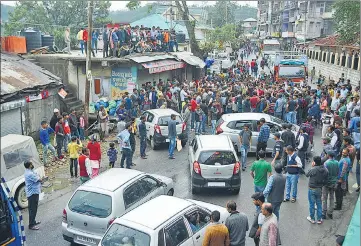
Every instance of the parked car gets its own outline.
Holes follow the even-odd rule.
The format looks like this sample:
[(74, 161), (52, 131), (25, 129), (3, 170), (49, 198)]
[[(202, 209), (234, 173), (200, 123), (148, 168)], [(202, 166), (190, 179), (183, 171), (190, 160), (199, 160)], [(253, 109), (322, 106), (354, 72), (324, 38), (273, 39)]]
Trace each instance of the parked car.
[(191, 188), (193, 194), (198, 193), (203, 188), (225, 188), (230, 190), (235, 194), (239, 193), (241, 184), (240, 165), (236, 152), (229, 137), (225, 135), (201, 135), (194, 138), (189, 147), (188, 158), (190, 167), (191, 179)]
[(10, 190), (10, 194), (15, 200), (20, 208), (25, 208), (28, 206), (28, 202), (25, 189), (25, 184), (24, 171), (25, 173), (24, 162), (27, 161), (32, 161), (34, 168), (34, 170), (42, 179), (45, 175), (44, 166), (39, 157), (35, 142), (32, 137), (28, 136), (13, 134), (9, 134), (1, 138), (1, 161), (0, 159), (1, 166), (1, 178), (3, 178), (7, 184)]
[[(270, 128), (270, 135), (269, 139), (267, 143), (267, 152), (272, 152), (275, 142), (273, 133), (279, 132), (280, 134), (282, 131), (282, 124), (287, 123), (282, 120), (276, 117), (267, 114), (261, 113), (234, 113), (232, 114), (226, 114), (222, 115), (221, 119), (217, 122), (216, 130), (216, 134), (229, 136), (235, 148), (239, 153), (240, 149), (238, 136), (240, 132), (245, 124), (248, 124), (252, 133), (252, 137), (251, 141), (250, 152), (256, 152), (257, 141), (259, 133), (259, 128), (257, 122), (262, 118), (266, 119), (266, 123)], [(296, 137), (299, 130), (299, 126), (293, 124), (292, 130)]]
[[(201, 246), (204, 238), (206, 228), (210, 225), (210, 216), (212, 211), (217, 210), (221, 213), (220, 223), (224, 223), (229, 214), (225, 208), (208, 203), (192, 200), (166, 196), (160, 196), (143, 204), (114, 221), (107, 231), (98, 246), (127, 245), (156, 246), (163, 245), (192, 246)], [(191, 228), (191, 222), (193, 217), (199, 215), (199, 223), (197, 228)]]
[(146, 202), (160, 195), (166, 194), (172, 196), (174, 192), (174, 185), (172, 179), (157, 175), (144, 173), (139, 171), (120, 168), (112, 168), (77, 188), (63, 211), (62, 230), (64, 240), (74, 243), (85, 245), (97, 245), (112, 221), (116, 218)]
[[(164, 143), (169, 142), (168, 135), (168, 123), (170, 120), (172, 114), (176, 115), (176, 128), (178, 137), (181, 141), (183, 146), (185, 146), (188, 140), (188, 136), (186, 130), (186, 125), (179, 113), (171, 109), (152, 109), (146, 111), (142, 113), (146, 118), (146, 123), (145, 121), (147, 132), (147, 138), (150, 142), (153, 150), (157, 149), (160, 144)], [(137, 117), (137, 124), (138, 126), (141, 120)]]

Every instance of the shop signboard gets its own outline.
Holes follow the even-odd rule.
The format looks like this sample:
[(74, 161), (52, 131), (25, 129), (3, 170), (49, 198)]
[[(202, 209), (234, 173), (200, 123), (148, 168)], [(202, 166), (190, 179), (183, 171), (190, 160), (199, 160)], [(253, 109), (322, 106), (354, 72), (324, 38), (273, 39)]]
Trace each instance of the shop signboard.
[(111, 86), (111, 99), (114, 100), (120, 99), (122, 95), (126, 92), (132, 93), (132, 89), (136, 88), (137, 76), (137, 68), (135, 67), (113, 67), (111, 71), (111, 76), (110, 80)]

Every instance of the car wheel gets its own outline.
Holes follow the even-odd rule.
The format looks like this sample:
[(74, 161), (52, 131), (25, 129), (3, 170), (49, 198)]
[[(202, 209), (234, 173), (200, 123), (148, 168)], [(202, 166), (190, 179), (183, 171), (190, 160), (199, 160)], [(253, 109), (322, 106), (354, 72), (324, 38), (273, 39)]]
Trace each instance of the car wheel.
[(20, 208), (23, 209), (28, 207), (28, 202), (25, 189), (25, 185), (21, 185), (17, 190), (15, 194), (15, 200)]
[(239, 194), (240, 190), (240, 188), (237, 188), (232, 190), (232, 194), (237, 195)]
[(171, 188), (167, 193), (168, 196), (173, 196), (174, 192), (173, 188), (172, 190)]

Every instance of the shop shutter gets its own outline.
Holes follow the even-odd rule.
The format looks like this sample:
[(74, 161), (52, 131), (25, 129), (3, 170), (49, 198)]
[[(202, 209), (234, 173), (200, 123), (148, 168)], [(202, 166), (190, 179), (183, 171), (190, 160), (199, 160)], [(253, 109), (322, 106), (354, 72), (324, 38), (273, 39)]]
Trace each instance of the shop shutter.
[(22, 135), (22, 127), (21, 116), (21, 112), (20, 108), (17, 108), (1, 112), (1, 137), (10, 134), (18, 134)]

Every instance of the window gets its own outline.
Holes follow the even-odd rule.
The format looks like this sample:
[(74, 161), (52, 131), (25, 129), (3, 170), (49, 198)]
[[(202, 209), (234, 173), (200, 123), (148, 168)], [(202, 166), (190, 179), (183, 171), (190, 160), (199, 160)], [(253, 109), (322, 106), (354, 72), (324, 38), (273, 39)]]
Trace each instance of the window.
[(35, 158), (35, 156), (32, 151), (30, 147), (24, 147), (26, 148), (16, 149), (14, 151), (3, 154), (5, 165), (7, 169), (13, 168), (14, 167), (18, 165), (23, 165), (24, 162)]
[(112, 208), (112, 198), (108, 195), (82, 190), (78, 190), (71, 199), (68, 206), (71, 211), (78, 213), (87, 215), (101, 218), (105, 218), (111, 214)]
[[(171, 120), (171, 116), (170, 115), (168, 116), (160, 117), (158, 120), (158, 125), (163, 126), (168, 126), (168, 122)], [(182, 118), (181, 120), (180, 116), (176, 115), (176, 124), (178, 124), (182, 122)]]
[(150, 113), (148, 113), (147, 122), (151, 122), (150, 123), (153, 121), (154, 117), (154, 115)]
[(161, 229), (158, 233), (158, 246), (165, 246), (164, 237), (164, 229)]
[(194, 140), (194, 144), (193, 147), (194, 153), (197, 151), (198, 147), (197, 140)]
[(114, 223), (113, 223), (107, 232), (104, 236), (101, 242), (101, 246), (107, 246), (128, 245), (140, 245), (149, 246), (150, 244), (150, 237), (147, 233), (143, 232), (137, 230), (120, 224)]
[(305, 75), (305, 69), (303, 66), (297, 67), (299, 66), (280, 66), (279, 69), (279, 77), (296, 78), (303, 78)]
[(253, 122), (251, 121), (235, 121), (231, 122), (226, 126), (232, 129), (238, 130), (242, 130), (243, 128), (246, 124), (248, 125), (250, 130), (252, 131), (253, 127)]
[(227, 165), (236, 163), (236, 159), (234, 153), (230, 151), (203, 151), (202, 153), (201, 151), (199, 158), (198, 157), (198, 162), (205, 165), (215, 165), (215, 163), (218, 163), (222, 165)]
[(273, 133), (280, 132), (281, 130), (281, 128), (277, 125), (270, 123), (266, 123), (270, 128), (270, 132)]
[(195, 233), (207, 225), (210, 221), (210, 213), (198, 208), (198, 209), (192, 211), (186, 214), (185, 216), (191, 228), (193, 233)]
[(139, 181), (136, 181), (136, 182), (132, 184), (128, 187), (125, 190), (123, 194), (124, 204), (126, 209), (133, 205), (135, 203), (139, 201), (146, 196), (141, 186)]
[(180, 218), (175, 223), (171, 225), (165, 230), (166, 246), (177, 246), (181, 244), (189, 238), (189, 236), (187, 228), (184, 222), (183, 218), (184, 217)]
[(145, 195), (147, 195), (158, 188), (158, 182), (154, 179), (150, 177), (145, 177), (139, 181), (145, 193)]

